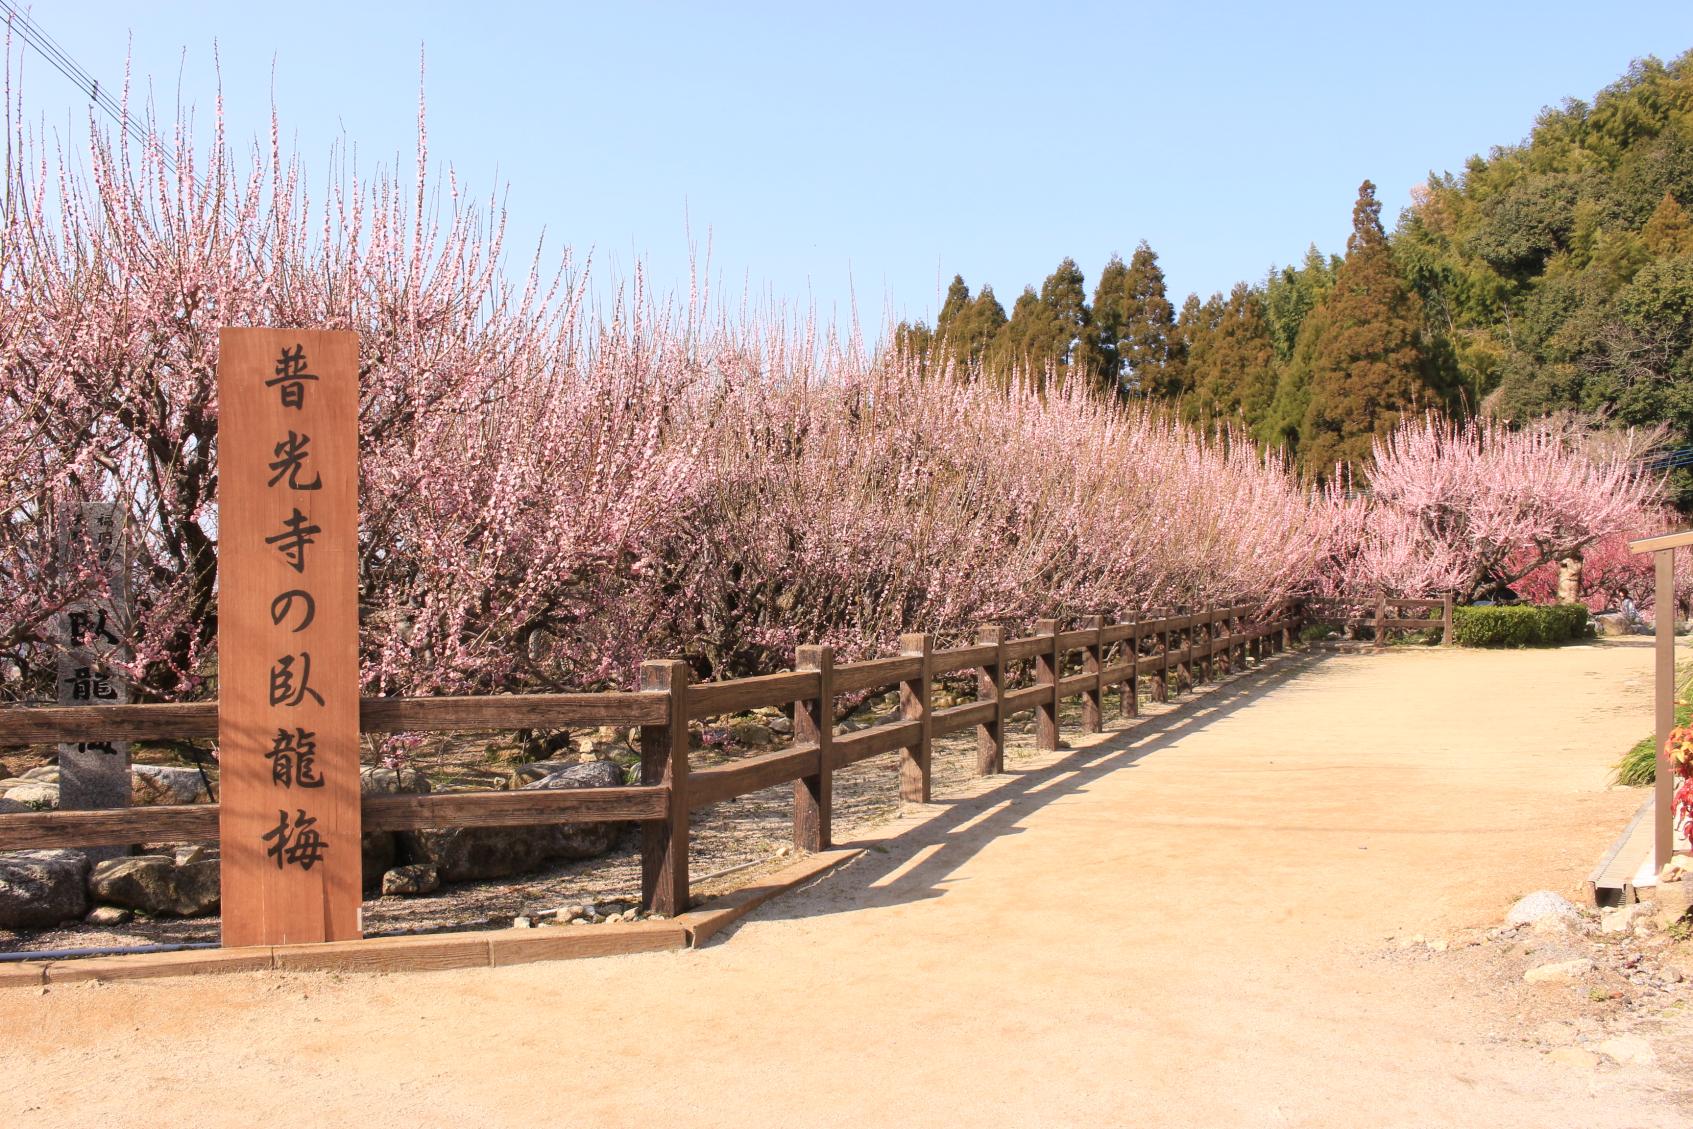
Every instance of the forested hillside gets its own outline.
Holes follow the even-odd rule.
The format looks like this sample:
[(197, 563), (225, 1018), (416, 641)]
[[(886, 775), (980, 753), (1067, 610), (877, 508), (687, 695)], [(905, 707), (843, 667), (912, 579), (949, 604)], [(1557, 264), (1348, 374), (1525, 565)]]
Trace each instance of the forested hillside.
[[(1325, 255), (1313, 245), (1300, 262), (1174, 309), (1154, 250), (1142, 241), (1127, 263), (1113, 257), (1088, 298), (1083, 274), (1069, 257), (1039, 287), (1027, 286), (1008, 313), (988, 286), (975, 293), (956, 276), (935, 324), (901, 324), (897, 342), (927, 356), (929, 366), (978, 365), (1001, 380), (1018, 366), (1060, 380), (1086, 379), (1134, 396), (1169, 399), (1194, 422), (1236, 422), (1266, 443), (1287, 445), (1314, 472), (1359, 458), (1404, 415), (1432, 407), (1517, 421), (1560, 410), (1588, 412), (1617, 425), (1668, 425), (1673, 446), (1693, 445), (1693, 138), (1693, 51), (1670, 63), (1642, 60), (1590, 102), (1572, 100), (1541, 112), (1526, 140), (1470, 159), (1461, 172), (1433, 173), (1388, 234), (1370, 181), (1361, 186), (1344, 255)], [(1693, 500), (1692, 480), (1677, 483), (1680, 501)]]

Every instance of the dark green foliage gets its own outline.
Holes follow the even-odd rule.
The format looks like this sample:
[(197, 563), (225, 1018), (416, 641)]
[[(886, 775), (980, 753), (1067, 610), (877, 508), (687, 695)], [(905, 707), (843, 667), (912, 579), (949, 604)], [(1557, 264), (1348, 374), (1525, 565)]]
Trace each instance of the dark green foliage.
[(1118, 255), (1113, 257), (1102, 272), (1094, 294), (1085, 361), (1103, 386), (1127, 394), (1148, 394), (1174, 398), (1184, 387), (1181, 375), (1182, 341), (1155, 252), (1142, 240), (1126, 266)]
[(1458, 645), (1476, 647), (1515, 647), (1556, 644), (1587, 636), (1588, 630), (1588, 609), (1581, 604), (1559, 604), (1555, 605), (1465, 606), (1454, 608), (1454, 640)]
[(1394, 238), (1394, 258), (1425, 304), (1429, 323), (1450, 339), (1453, 363), (1467, 398), (1511, 419), (1565, 409), (1602, 413), (1620, 425), (1669, 424), (1677, 444), (1693, 444), (1693, 373), (1675, 311), (1685, 279), (1676, 262), (1693, 252), (1693, 227), (1685, 210), (1693, 199), (1693, 52), (1667, 64), (1646, 58), (1588, 104), (1572, 100), (1541, 113), (1528, 140), (1470, 159), (1461, 176), (1432, 176), (1403, 217)]
[(1276, 385), (1275, 350), (1263, 291), (1238, 282), (1226, 300), (1217, 294), (1191, 314), (1192, 306), (1184, 307), (1182, 331), (1187, 353), (1184, 363), (1184, 381), (1189, 391), (1183, 402), (1184, 414), (1193, 420), (1242, 422), (1248, 429), (1258, 428), (1269, 412)]
[(1306, 466), (1325, 473), (1337, 463), (1359, 463), (1368, 455), (1374, 438), (1392, 429), (1404, 415), (1440, 405), (1443, 398), (1429, 385), (1428, 359), (1422, 346), (1422, 305), (1393, 265), (1373, 184), (1366, 180), (1360, 187), (1346, 258), (1339, 268), (1332, 291), (1323, 301), (1321, 334), (1314, 340), (1309, 377), (1309, 399), (1299, 426), (1299, 453)]

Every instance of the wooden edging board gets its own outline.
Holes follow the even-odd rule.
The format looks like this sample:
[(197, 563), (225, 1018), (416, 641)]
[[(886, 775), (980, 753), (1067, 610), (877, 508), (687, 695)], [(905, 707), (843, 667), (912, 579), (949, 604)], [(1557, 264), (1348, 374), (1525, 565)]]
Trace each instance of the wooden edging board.
[(676, 950), (697, 947), (776, 896), (813, 879), (862, 853), (859, 849), (839, 849), (809, 855), (759, 881), (672, 919), (591, 926), (569, 926), (401, 936), (328, 943), (187, 950), (0, 965), (0, 987), (41, 987), (82, 982), (145, 979), (220, 972), (287, 971), (390, 972), (505, 966), (544, 961)]

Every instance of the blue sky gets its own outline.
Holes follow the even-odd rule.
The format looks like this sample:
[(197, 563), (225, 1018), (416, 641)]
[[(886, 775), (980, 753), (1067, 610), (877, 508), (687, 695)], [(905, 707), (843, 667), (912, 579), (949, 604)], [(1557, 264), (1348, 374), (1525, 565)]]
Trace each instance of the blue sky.
[[(258, 10), (229, 3), (53, 2), (33, 5), (38, 22), (103, 83), (121, 82), (126, 52), (167, 108), (179, 97), (210, 114), (215, 40), (231, 134), (245, 140), (266, 131), (273, 92), (285, 127), (321, 181), (333, 142), (356, 144), (362, 166), (413, 161), (419, 52), (426, 52), (431, 155), (479, 196), (506, 185), (513, 246), (528, 251), (541, 235), (623, 276), (639, 258), (660, 291), (686, 290), (690, 239), (711, 241), (718, 288), (841, 319), (853, 297), (872, 337), (887, 317), (930, 316), (953, 273), (992, 284), (1006, 306), (1070, 254), (1092, 282), (1106, 259), (1146, 238), (1162, 258), (1174, 297), (1219, 289), (1299, 257), (1308, 243), (1340, 250), (1359, 180), (1375, 179), (1390, 220), (1430, 170), (1459, 169), (1468, 155), (1525, 136), (1540, 106), (1591, 95), (1647, 53), (1669, 59), (1693, 46), (1693, 3), (1239, 4), (597, 4), (288, 2)], [(24, 60), (27, 113), (79, 141), (87, 99), (33, 54)]]

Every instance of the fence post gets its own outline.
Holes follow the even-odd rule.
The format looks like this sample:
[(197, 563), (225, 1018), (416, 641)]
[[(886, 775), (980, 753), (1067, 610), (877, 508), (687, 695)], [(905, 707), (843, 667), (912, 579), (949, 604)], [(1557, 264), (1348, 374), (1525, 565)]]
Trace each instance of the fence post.
[(1443, 593), (1442, 614), (1442, 646), (1448, 646), (1453, 643), (1454, 623), (1454, 592), (1448, 591)]
[(1195, 681), (1195, 664), (1193, 642), (1193, 624), (1194, 614), (1191, 605), (1177, 605), (1178, 617), (1187, 619), (1185, 626), (1179, 627), (1176, 632), (1182, 644), (1182, 654), (1178, 662), (1175, 691), (1178, 695), (1193, 688)]
[(1235, 651), (1238, 657), (1239, 669), (1243, 674), (1247, 669), (1249, 659), (1255, 657), (1256, 636), (1250, 635), (1251, 623), (1243, 607), (1237, 603), (1232, 621), (1232, 633), (1236, 636)]
[(1169, 694), (1170, 662), (1169, 623), (1170, 610), (1161, 608), (1161, 615), (1158, 621), (1159, 629), (1154, 634), (1154, 644), (1157, 648), (1159, 659), (1159, 670), (1157, 679), (1153, 686), (1153, 698), (1157, 703), (1167, 703)]
[(1102, 646), (1101, 637), (1104, 620), (1100, 614), (1084, 617), (1083, 628), (1092, 632), (1092, 639), (1084, 648), (1084, 672), (1093, 678), (1091, 686), (1084, 690), (1082, 702), (1082, 729), (1084, 733), (1098, 733), (1102, 731)]
[(689, 839), (688, 768), (689, 741), (687, 704), (689, 671), (685, 663), (677, 660), (644, 661), (640, 668), (640, 686), (643, 691), (662, 691), (668, 694), (667, 723), (641, 727), (642, 784), (647, 786), (662, 785), (669, 788), (669, 811), (667, 820), (643, 822), (642, 858), (642, 908), (671, 917), (687, 910), (689, 893), (688, 864)]
[(1292, 629), (1297, 611), (1297, 604), (1290, 601), (1283, 604), (1278, 611), (1278, 618), (1280, 629), (1274, 637), (1274, 648), (1278, 654), (1292, 648)]
[(996, 703), (992, 719), (977, 726), (977, 775), (998, 774), (1004, 772), (1004, 628), (997, 625), (980, 627), (977, 637), (978, 644), (994, 646), (995, 652), (990, 662), (977, 668), (977, 701), (991, 701)]
[(794, 784), (794, 845), (796, 850), (814, 852), (828, 849), (832, 844), (832, 786), (833, 672), (832, 649), (828, 646), (806, 645), (796, 650), (796, 670), (815, 670), (819, 676), (818, 696), (794, 702), (793, 733), (795, 743), (817, 745), (820, 769), (816, 775), (797, 779)]
[(1386, 636), (1387, 630), (1385, 626), (1388, 618), (1387, 613), (1388, 608), (1386, 591), (1383, 589), (1378, 591), (1378, 599), (1376, 608), (1375, 639), (1375, 645), (1377, 649), (1385, 648), (1387, 644)]
[(1123, 650), (1129, 662), (1129, 672), (1120, 687), (1120, 713), (1123, 718), (1134, 718), (1139, 716), (1138, 705), (1138, 667), (1140, 636), (1140, 623), (1138, 613), (1130, 620), (1131, 634), (1123, 641)]
[(930, 686), (932, 674), (931, 637), (924, 633), (909, 633), (900, 636), (900, 653), (902, 657), (917, 657), (921, 660), (916, 677), (900, 683), (901, 720), (919, 722), (919, 736), (903, 749), (900, 767), (900, 794), (902, 801), (929, 804), (931, 796), (931, 701)]
[(1035, 656), (1037, 685), (1050, 687), (1046, 700), (1036, 706), (1036, 748), (1047, 751), (1056, 750), (1058, 746), (1058, 687), (1059, 655), (1057, 647), (1058, 619), (1042, 619), (1035, 622), (1035, 635), (1052, 637), (1046, 649)]

